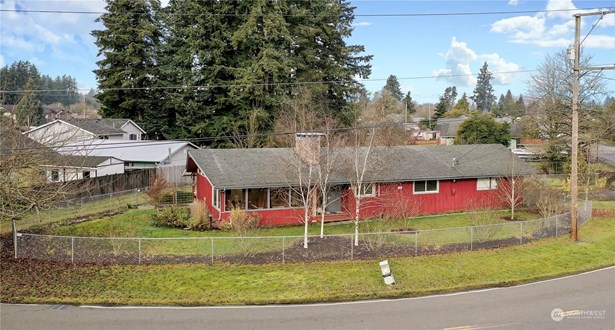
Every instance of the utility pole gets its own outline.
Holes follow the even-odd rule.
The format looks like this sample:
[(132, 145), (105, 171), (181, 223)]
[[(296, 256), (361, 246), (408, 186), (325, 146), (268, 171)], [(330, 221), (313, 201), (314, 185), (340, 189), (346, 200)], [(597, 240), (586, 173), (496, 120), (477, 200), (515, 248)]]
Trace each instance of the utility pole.
[(586, 71), (610, 69), (615, 69), (615, 65), (609, 66), (581, 68), (580, 65), (581, 49), (580, 32), (582, 16), (590, 16), (601, 15), (600, 19), (607, 14), (614, 14), (615, 10), (605, 11), (577, 14), (574, 14), (575, 22), (575, 36), (573, 48), (569, 52), (570, 57), (573, 61), (573, 78), (572, 87), (573, 91), (572, 106), (572, 126), (571, 181), (571, 239), (578, 242), (578, 221), (577, 217), (578, 201), (578, 140), (579, 136), (578, 127), (579, 78), (581, 69)]
[(573, 49), (571, 53), (573, 57), (573, 80), (572, 87), (573, 91), (572, 106), (572, 139), (571, 190), (571, 239), (574, 241), (578, 241), (577, 219), (578, 195), (578, 107), (579, 85), (580, 41), (580, 28), (581, 18), (579, 15), (575, 15), (575, 37)]

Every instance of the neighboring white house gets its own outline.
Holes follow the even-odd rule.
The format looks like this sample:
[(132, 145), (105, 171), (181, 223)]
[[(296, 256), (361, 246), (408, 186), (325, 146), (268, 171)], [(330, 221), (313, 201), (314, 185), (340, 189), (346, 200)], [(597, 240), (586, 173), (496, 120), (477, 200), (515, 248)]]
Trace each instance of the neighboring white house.
[(32, 129), (24, 133), (27, 136), (36, 141), (45, 145), (55, 147), (86, 140), (93, 140), (97, 139), (110, 140), (141, 140), (146, 132), (130, 119), (76, 119), (64, 120), (58, 119)]
[(92, 178), (116, 174), (124, 174), (124, 162), (114, 157), (84, 156), (61, 155), (48, 161), (49, 164), (43, 165), (48, 182), (62, 182)]
[(159, 172), (165, 175), (168, 181), (173, 182), (187, 181), (183, 179), (187, 150), (199, 148), (193, 144), (185, 141), (165, 141), (143, 140), (139, 141), (91, 140), (89, 141), (84, 141), (62, 146), (56, 149), (60, 154), (87, 156), (98, 156), (113, 157), (124, 161), (124, 171), (151, 168), (157, 168)]

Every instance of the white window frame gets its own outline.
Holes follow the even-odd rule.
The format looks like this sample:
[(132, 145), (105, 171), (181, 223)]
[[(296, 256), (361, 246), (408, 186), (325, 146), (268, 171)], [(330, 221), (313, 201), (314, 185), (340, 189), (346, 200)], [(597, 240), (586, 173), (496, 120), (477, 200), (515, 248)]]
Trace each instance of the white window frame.
[(478, 178), (477, 181), (477, 191), (481, 191), (496, 190), (498, 189), (498, 185), (497, 178), (493, 177), (490, 177), (486, 178)]
[[(361, 185), (361, 187), (363, 191), (360, 192), (360, 196), (361, 198), (370, 197), (375, 197), (376, 195), (376, 184), (374, 183), (365, 183)], [(368, 191), (370, 192), (368, 193), (364, 193)]]
[[(414, 181), (413, 184), (413, 194), (438, 194), (439, 192), (439, 180), (421, 180), (419, 181)], [(427, 182), (429, 181), (435, 181), (436, 183), (436, 190), (427, 190)], [(416, 189), (417, 185), (417, 182), (424, 182), (425, 184), (425, 191), (417, 191)]]
[(219, 211), (220, 209), (220, 190), (212, 187), (213, 205), (213, 207)]

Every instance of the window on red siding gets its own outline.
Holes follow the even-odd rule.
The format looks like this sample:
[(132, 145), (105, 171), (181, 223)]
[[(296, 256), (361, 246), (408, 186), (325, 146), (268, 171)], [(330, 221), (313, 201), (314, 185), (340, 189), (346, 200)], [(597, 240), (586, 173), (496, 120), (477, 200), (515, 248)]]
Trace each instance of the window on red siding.
[(234, 208), (245, 209), (246, 205), (245, 200), (245, 190), (241, 189), (233, 189), (225, 191), (226, 201), (225, 210), (230, 211)]
[(289, 194), (289, 189), (287, 188), (272, 188), (270, 191), (270, 200), (271, 208), (285, 208), (289, 207), (290, 203), (289, 202), (290, 197)]
[(439, 190), (439, 184), (438, 180), (428, 180), (424, 181), (415, 181), (414, 184), (414, 193), (437, 193)]
[(493, 190), (497, 189), (497, 178), (481, 178), (477, 179), (477, 190)]
[(252, 189), (248, 189), (248, 209), (263, 209), (268, 208), (268, 188), (254, 188)]

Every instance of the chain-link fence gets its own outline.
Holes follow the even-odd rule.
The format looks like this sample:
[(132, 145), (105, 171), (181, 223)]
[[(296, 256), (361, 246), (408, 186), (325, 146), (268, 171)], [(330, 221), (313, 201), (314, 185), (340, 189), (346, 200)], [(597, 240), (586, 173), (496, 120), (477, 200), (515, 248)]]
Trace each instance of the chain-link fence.
[[(304, 248), (304, 236), (202, 237), (164, 238), (112, 238), (38, 235), (16, 232), (15, 237), (15, 254), (17, 258), (30, 258), (65, 262), (114, 264), (123, 263), (174, 263), (193, 262), (208, 263), (223, 262), (246, 263), (298, 262), (337, 260), (367, 259), (400, 256), (415, 256), (456, 252), (523, 244), (544, 238), (561, 236), (570, 233), (571, 225), (570, 213), (542, 219), (454, 228), (375, 233), (360, 233), (357, 241), (353, 234), (314, 236), (308, 236), (308, 249)], [(591, 218), (591, 201), (579, 208), (579, 226)]]
[[(54, 208), (42, 211), (26, 213), (17, 223), (17, 230), (24, 230), (29, 228), (46, 226), (55, 223), (64, 223), (74, 220), (93, 218), (119, 213), (129, 209), (149, 204), (150, 201), (146, 193), (148, 187), (133, 189), (125, 191), (107, 194), (78, 198), (65, 201)], [(161, 199), (161, 205), (169, 205), (188, 204), (192, 202), (192, 187), (189, 185), (172, 185)], [(8, 233), (12, 229), (9, 219), (3, 220), (0, 226), (0, 233)]]

